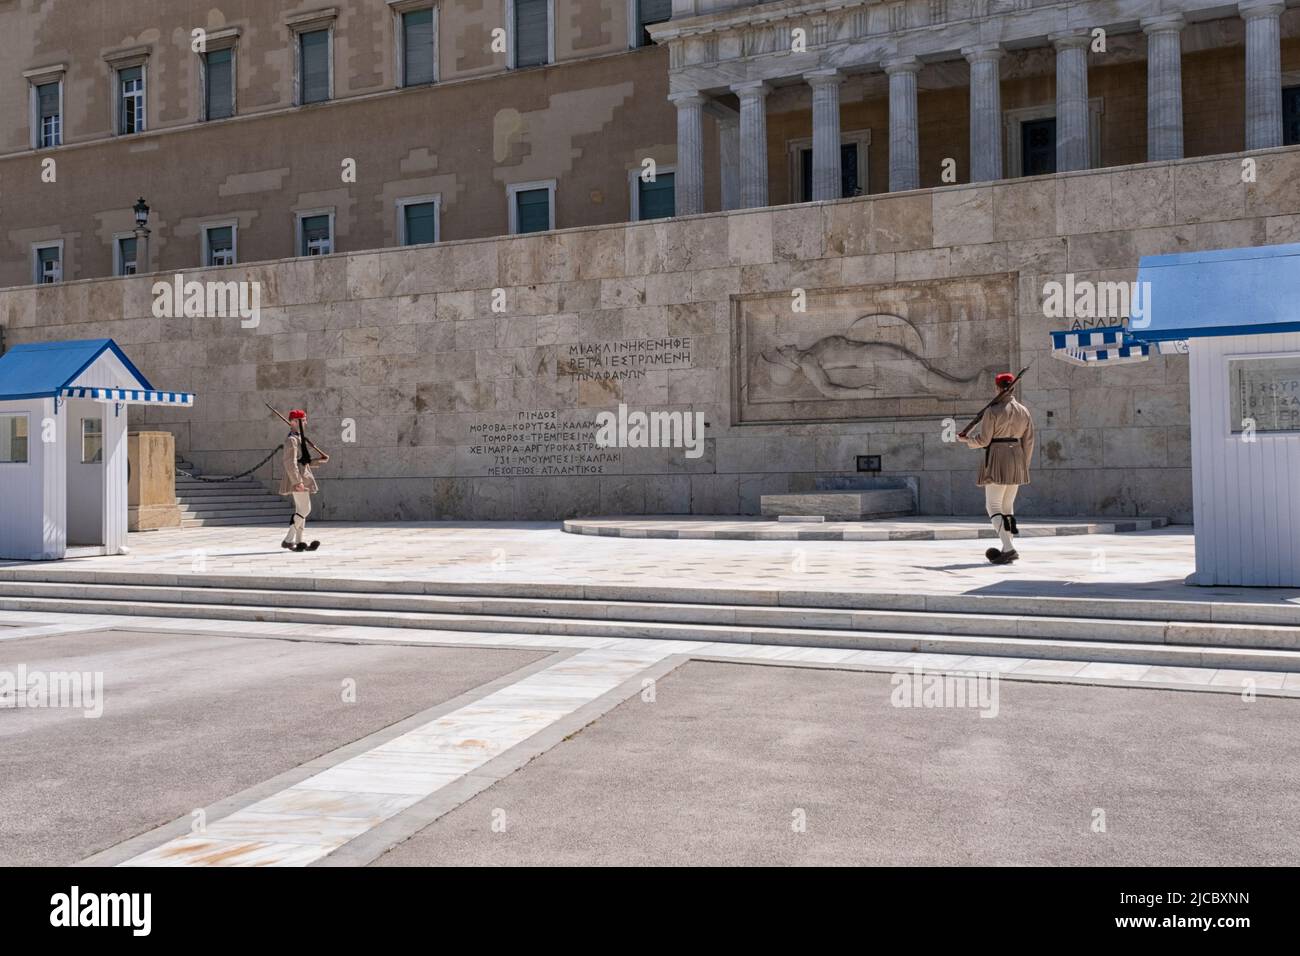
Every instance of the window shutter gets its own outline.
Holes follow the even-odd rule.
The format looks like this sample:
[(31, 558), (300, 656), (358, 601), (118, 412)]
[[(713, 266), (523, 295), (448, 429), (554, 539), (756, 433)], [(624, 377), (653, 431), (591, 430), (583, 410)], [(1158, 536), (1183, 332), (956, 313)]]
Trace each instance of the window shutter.
[(329, 215), (317, 215), (304, 218), (302, 222), (302, 236), (303, 246), (301, 254), (305, 256), (311, 254), (311, 243), (318, 241), (330, 241)]
[(407, 245), (431, 243), (436, 242), (436, 223), (437, 205), (431, 201), (427, 203), (409, 204), (403, 207), (405, 219), (405, 241)]
[(549, 189), (535, 189), (516, 192), (516, 201), (518, 234), (549, 230), (551, 226), (550, 219), (550, 206)]
[(641, 26), (668, 21), (672, 15), (672, 0), (638, 0), (640, 22)]
[(639, 194), (639, 219), (646, 220), (672, 217), (675, 213), (675, 177), (673, 173), (659, 173), (654, 182), (644, 182), (638, 178)]
[(303, 104), (323, 101), (329, 99), (329, 30), (321, 30), (300, 34), (301, 64), (300, 68), (301, 88), (301, 100)]
[(233, 63), (232, 52), (229, 48), (208, 53), (206, 75), (207, 119), (227, 118), (233, 115), (233, 82), (232, 69)]
[(548, 37), (549, 29), (547, 0), (515, 0), (515, 66), (520, 67), (540, 65), (548, 62)]
[(45, 119), (59, 115), (59, 83), (51, 83), (38, 86), (37, 90), (39, 102), (40, 118)]
[(434, 78), (433, 11), (431, 8), (403, 14), (404, 77), (403, 82), (407, 86), (431, 83)]

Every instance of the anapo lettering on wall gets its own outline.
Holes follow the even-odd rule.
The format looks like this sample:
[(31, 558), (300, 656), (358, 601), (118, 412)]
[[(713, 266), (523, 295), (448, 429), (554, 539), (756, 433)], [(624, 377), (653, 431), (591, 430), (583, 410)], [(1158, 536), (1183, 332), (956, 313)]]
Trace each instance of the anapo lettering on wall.
[(476, 422), (469, 429), (478, 441), (467, 449), (475, 471), (491, 477), (579, 476), (617, 473), (622, 460), (620, 451), (600, 447), (596, 441), (597, 425), (594, 412), (579, 411), (562, 413), (558, 410), (519, 411), (509, 418)]
[(600, 380), (626, 380), (643, 378), (650, 370), (690, 368), (692, 363), (692, 339), (686, 335), (668, 337), (572, 344), (568, 346), (567, 355), (558, 362), (558, 374), (575, 377), (578, 381)]

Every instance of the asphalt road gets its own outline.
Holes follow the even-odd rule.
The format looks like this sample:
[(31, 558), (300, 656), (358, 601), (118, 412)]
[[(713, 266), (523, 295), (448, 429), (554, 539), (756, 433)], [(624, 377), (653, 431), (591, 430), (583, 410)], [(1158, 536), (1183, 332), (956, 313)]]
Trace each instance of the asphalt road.
[[(1002, 681), (998, 717), (982, 719), (976, 710), (894, 708), (889, 675), (693, 662), (659, 679), (653, 704), (635, 697), (379, 858), (378, 865), (485, 864), (904, 864), (937, 865), (1298, 864), (1300, 857), (1300, 701), (1262, 698), (1247, 704), (1237, 696)], [(801, 810), (807, 829), (795, 831)]]
[[(96, 720), (70, 709), (0, 709), (0, 865), (68, 864), (242, 790), (545, 656), (531, 651), (351, 645), (150, 633), (101, 632), (0, 642), (0, 671), (101, 671), (104, 676), (104, 711)], [(356, 681), (356, 703), (343, 701), (343, 680)]]

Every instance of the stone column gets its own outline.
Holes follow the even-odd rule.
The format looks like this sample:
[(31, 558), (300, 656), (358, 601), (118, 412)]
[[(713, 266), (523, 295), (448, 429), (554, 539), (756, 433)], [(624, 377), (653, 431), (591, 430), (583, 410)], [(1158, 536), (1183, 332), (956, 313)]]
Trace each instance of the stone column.
[(917, 76), (922, 66), (916, 57), (908, 56), (885, 61), (882, 65), (889, 78), (889, 191), (913, 190), (919, 187), (919, 145), (917, 95)]
[(675, 214), (680, 216), (698, 214), (704, 211), (702, 113), (705, 98), (697, 93), (684, 92), (672, 94), (668, 97), (677, 109), (677, 159), (674, 179), (675, 203)]
[(961, 51), (970, 64), (970, 182), (979, 182), (997, 180), (1003, 178), (1003, 129), (1000, 93), (1000, 63), (1003, 51), (998, 43), (967, 47)]
[(1181, 71), (1181, 33), (1186, 23), (1181, 15), (1173, 14), (1143, 19), (1141, 25), (1148, 38), (1148, 96), (1147, 117), (1148, 139), (1148, 162), (1183, 159), (1184, 149)]
[(742, 208), (762, 207), (768, 205), (768, 176), (766, 114), (766, 97), (771, 88), (763, 81), (753, 81), (732, 86), (740, 101), (739, 137), (740, 153), (740, 204)]
[(805, 73), (804, 77), (812, 89), (812, 120), (813, 132), (812, 155), (812, 199), (816, 201), (842, 198), (841, 142), (839, 89), (843, 78), (837, 69), (828, 69)]
[(1090, 124), (1087, 73), (1087, 58), (1090, 35), (1086, 33), (1054, 34), (1048, 37), (1056, 48), (1056, 113), (1057, 135), (1057, 172), (1085, 169), (1091, 167)]
[(718, 119), (722, 210), (732, 210), (740, 208), (740, 173), (739, 116), (728, 110), (730, 115)]
[(1279, 146), (1283, 143), (1281, 89), (1280, 42), (1280, 17), (1285, 5), (1279, 0), (1242, 0), (1238, 8), (1245, 22), (1246, 71), (1245, 144), (1247, 151)]

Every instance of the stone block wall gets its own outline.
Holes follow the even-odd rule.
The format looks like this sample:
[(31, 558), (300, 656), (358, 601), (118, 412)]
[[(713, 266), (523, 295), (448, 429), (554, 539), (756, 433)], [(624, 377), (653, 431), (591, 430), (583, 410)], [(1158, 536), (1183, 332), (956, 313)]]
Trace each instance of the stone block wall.
[[(909, 284), (958, 277), (999, 277), (1014, 284), (1011, 355), (969, 355), (970, 366), (1031, 364), (1023, 392), (1038, 421), (1040, 451), (1021, 509), (1025, 514), (1163, 515), (1182, 522), (1191, 518), (1187, 359), (1178, 355), (1105, 370), (1069, 366), (1051, 358), (1048, 332), (1072, 323), (1043, 317), (1043, 283), (1053, 279), (1133, 281), (1142, 255), (1300, 241), (1300, 148), (1253, 153), (1255, 182), (1243, 182), (1241, 156), (1197, 159), (786, 207), (186, 272), (186, 280), (259, 281), (262, 312), (257, 328), (243, 328), (239, 318), (158, 318), (153, 314), (152, 275), (0, 290), (0, 316), (9, 342), (112, 336), (156, 386), (194, 391), (195, 408), (134, 411), (131, 427), (172, 430), (179, 451), (209, 473), (231, 473), (257, 462), (284, 434), (262, 402), (311, 410), (310, 435), (334, 457), (321, 471), (320, 516), (339, 519), (541, 519), (617, 513), (756, 514), (761, 494), (809, 489), (819, 476), (853, 473), (857, 455), (880, 455), (885, 474), (918, 476), (920, 508), (930, 514), (980, 514), (983, 500), (974, 483), (976, 453), (944, 440), (941, 416), (842, 419), (830, 397), (819, 420), (739, 425), (734, 415), (734, 324), (746, 297), (804, 289), (814, 301), (901, 299)], [(702, 455), (690, 459), (679, 449), (593, 447), (593, 417), (624, 402), (633, 409), (701, 411), (708, 426)], [(986, 387), (981, 379), (947, 404), (945, 417), (962, 418)]]

